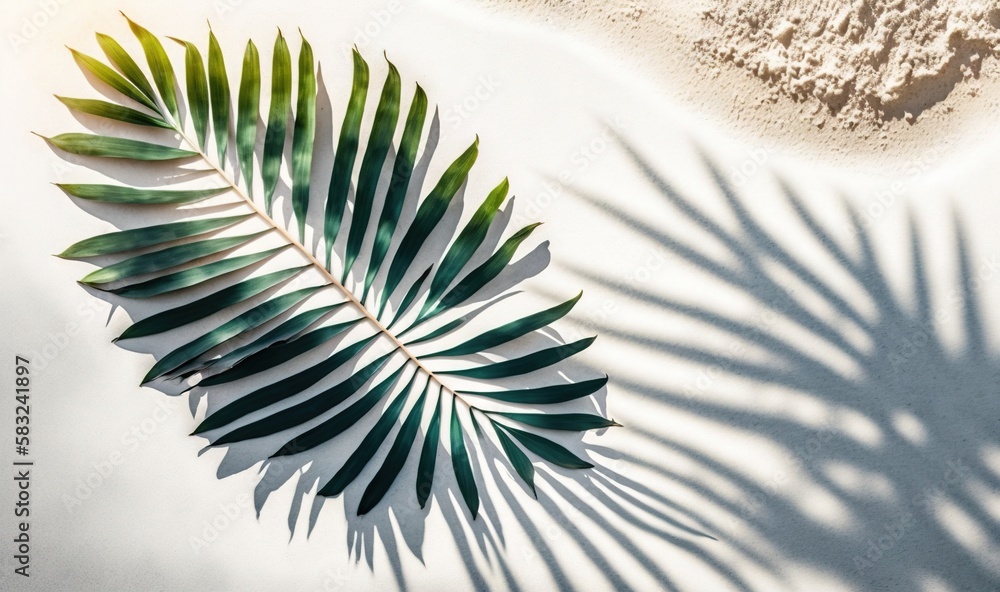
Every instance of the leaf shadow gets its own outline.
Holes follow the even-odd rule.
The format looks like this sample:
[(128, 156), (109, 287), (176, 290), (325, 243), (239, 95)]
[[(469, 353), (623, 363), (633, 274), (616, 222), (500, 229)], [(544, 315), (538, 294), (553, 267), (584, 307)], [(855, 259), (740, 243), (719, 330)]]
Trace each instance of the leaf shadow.
[[(727, 557), (707, 547), (696, 555), (732, 585), (757, 568), (789, 583), (788, 560), (828, 574), (855, 589), (913, 590), (932, 580), (947, 589), (990, 589), (1000, 576), (1000, 567), (987, 549), (1000, 549), (1000, 526), (987, 492), (1000, 486), (1000, 475), (990, 459), (1000, 445), (998, 436), (1000, 356), (990, 345), (980, 288), (997, 273), (977, 262), (957, 205), (949, 222), (927, 220), (914, 205), (899, 203), (907, 227), (901, 240), (879, 233), (846, 198), (840, 200), (843, 224), (815, 213), (815, 206), (787, 180), (774, 178), (775, 192), (741, 193), (703, 147), (692, 150), (711, 182), (704, 193), (680, 190), (637, 145), (619, 136), (621, 147), (649, 187), (648, 211), (641, 217), (592, 192), (573, 190), (579, 199), (668, 254), (672, 266), (736, 301), (751, 301), (759, 314), (655, 283), (608, 281), (614, 270), (568, 264), (571, 274), (604, 285), (626, 312), (589, 324), (623, 351), (645, 352), (665, 368), (675, 366), (694, 377), (683, 381), (661, 372), (616, 371), (612, 384), (644, 402), (645, 417), (625, 418), (640, 454), (625, 455), (626, 465), (652, 472), (700, 500), (686, 510), (737, 555)], [(671, 416), (697, 418), (702, 429), (740, 441), (752, 434), (786, 457), (769, 479), (739, 455), (712, 449), (697, 435), (667, 431), (652, 420)], [(943, 242), (926, 240), (927, 232), (951, 235), (949, 256), (930, 258)], [(900, 290), (889, 269), (908, 260), (904, 275), (912, 291)], [(957, 325), (959, 344), (949, 343), (946, 332)], [(624, 317), (634, 313), (644, 315), (643, 327)], [(695, 473), (678, 468), (689, 463), (699, 468)], [(807, 408), (824, 419), (807, 419)]]

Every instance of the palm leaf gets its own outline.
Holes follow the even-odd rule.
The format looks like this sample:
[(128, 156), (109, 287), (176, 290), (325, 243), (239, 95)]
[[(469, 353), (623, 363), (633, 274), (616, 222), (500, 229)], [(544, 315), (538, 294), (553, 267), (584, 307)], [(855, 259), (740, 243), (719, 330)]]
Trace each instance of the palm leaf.
[[(379, 418), (318, 491), (322, 496), (337, 496), (356, 482), (385, 446), (388, 450), (374, 475), (365, 485), (357, 513), (368, 513), (384, 499), (412, 455), (418, 457), (416, 496), (422, 508), (432, 496), (438, 455), (447, 450), (461, 495), (474, 519), (480, 507), (476, 449), (487, 441), (479, 420), (488, 419), (505, 458), (534, 493), (534, 470), (528, 452), (557, 467), (591, 467), (566, 447), (531, 430), (583, 431), (619, 425), (605, 417), (570, 411), (548, 414), (535, 406), (560, 405), (592, 395), (605, 386), (608, 377), (569, 382), (558, 373), (559, 364), (589, 347), (592, 337), (496, 360), (496, 347), (507, 347), (567, 316), (581, 296), (536, 313), (473, 329), (459, 309), (500, 275), (538, 225), (518, 229), (490, 252), (481, 253), (511, 188), (506, 178), (490, 191), (457, 236), (442, 236), (444, 213), (468, 180), (479, 154), (479, 137), (423, 193), (411, 222), (400, 223), (423, 138), (429, 101), (417, 85), (401, 122), (403, 79), (390, 62), (368, 128), (363, 125), (368, 103), (370, 68), (357, 49), (352, 52), (353, 78), (334, 156), (324, 163), (315, 154), (317, 78), (312, 50), (303, 35), (297, 61), (280, 31), (275, 39), (269, 83), (262, 81), (258, 48), (247, 41), (238, 84), (235, 122), (229, 117), (231, 88), (218, 39), (209, 30), (206, 65), (196, 44), (181, 40), (186, 85), (175, 89), (172, 60), (157, 36), (129, 20), (143, 53), (149, 76), (121, 44), (104, 34), (97, 41), (112, 65), (73, 51), (82, 66), (120, 95), (113, 100), (59, 98), (70, 109), (145, 129), (166, 127), (180, 137), (180, 146), (165, 144), (161, 136), (122, 137), (64, 132), (47, 140), (70, 154), (131, 160), (140, 171), (144, 161), (161, 161), (160, 168), (197, 162), (214, 177), (209, 188), (185, 182), (168, 188), (68, 183), (58, 186), (71, 196), (103, 203), (167, 209), (234, 198), (241, 211), (209, 218), (182, 209), (180, 219), (113, 232), (77, 242), (60, 255), (65, 258), (113, 257), (112, 262), (82, 278), (85, 283), (125, 299), (179, 295), (187, 299), (136, 321), (118, 339), (153, 336), (174, 344), (148, 371), (142, 382), (176, 379), (212, 391), (223, 383), (242, 393), (202, 419), (194, 431), (220, 446), (289, 432), (271, 457), (334, 453), (324, 445), (372, 414)], [(303, 244), (309, 208), (323, 210), (319, 255)], [(262, 92), (270, 104), (259, 163), (254, 158)], [(296, 234), (270, 215), (277, 200), (289, 200)], [(420, 253), (433, 236), (451, 243), (430, 267)], [(312, 166), (330, 167), (331, 183), (320, 191), (309, 185)], [(535, 375), (538, 383), (513, 390), (493, 381)], [(199, 336), (176, 342), (172, 328), (200, 326)], [(283, 161), (287, 126), (293, 126), (290, 162)], [(226, 161), (230, 135), (236, 138), (236, 166)], [(255, 176), (264, 185), (263, 204), (252, 198)], [(431, 388), (437, 391), (429, 419), (423, 417)], [(278, 189), (283, 170), (289, 175), (290, 195)], [(442, 433), (442, 407), (450, 402), (446, 436)], [(426, 325), (421, 335), (403, 340), (404, 333)], [(395, 151), (391, 150), (400, 123), (403, 129)], [(209, 134), (215, 138), (213, 156), (208, 155)], [(358, 282), (347, 285), (357, 265)]]

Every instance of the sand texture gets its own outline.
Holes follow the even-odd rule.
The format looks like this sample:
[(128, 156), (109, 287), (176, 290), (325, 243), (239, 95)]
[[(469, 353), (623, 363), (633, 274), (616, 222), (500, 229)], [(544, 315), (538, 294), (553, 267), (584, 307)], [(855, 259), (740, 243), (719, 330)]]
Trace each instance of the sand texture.
[(745, 69), (775, 91), (796, 101), (814, 105), (820, 127), (831, 116), (839, 126), (853, 128), (865, 119), (877, 124), (882, 120), (903, 118), (911, 122), (924, 111), (948, 96), (955, 86), (980, 74), (983, 62), (994, 57), (1000, 40), (1000, 9), (996, 2), (982, 4), (961, 0), (946, 0), (942, 2), (907, 3), (885, 0), (858, 0), (853, 3), (761, 0), (723, 1), (703, 14), (707, 32), (694, 46), (709, 59)]
[(831, 166), (843, 165), (878, 174), (898, 174), (928, 151), (949, 155), (989, 140), (985, 119), (1000, 105), (1000, 61), (996, 57), (1000, 20), (996, 2), (977, 3), (967, 0), (916, 3), (867, 0), (852, 2), (792, 0), (705, 0), (681, 3), (628, 0), (609, 1), (479, 0), (474, 4), (494, 10), (499, 17), (522, 16), (563, 32), (616, 57), (668, 99), (694, 111), (725, 134), (762, 149), (780, 150)]

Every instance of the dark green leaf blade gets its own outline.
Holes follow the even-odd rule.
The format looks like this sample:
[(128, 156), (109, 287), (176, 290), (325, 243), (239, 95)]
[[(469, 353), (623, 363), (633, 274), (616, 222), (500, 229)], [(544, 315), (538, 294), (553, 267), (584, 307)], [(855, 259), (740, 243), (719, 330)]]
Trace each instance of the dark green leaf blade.
[(581, 413), (552, 414), (536, 413), (497, 412), (489, 411), (488, 415), (499, 415), (526, 425), (547, 429), (569, 431), (585, 431), (610, 427), (621, 427), (617, 422), (598, 415)]
[(453, 467), (460, 491), (469, 509), (474, 520), (477, 518), (479, 503), (478, 490), (464, 439), (464, 433), (457, 412), (457, 397), (453, 397), (452, 404), (450, 427), (451, 456)]
[(202, 354), (240, 334), (253, 329), (283, 313), (321, 289), (324, 286), (313, 286), (279, 296), (256, 306), (194, 340), (170, 352), (160, 359), (148, 372), (142, 382), (144, 384), (182, 367)]
[(463, 318), (453, 320), (424, 336), (410, 340), (405, 343), (408, 347), (436, 339), (452, 331), (463, 324), (467, 319)]
[(541, 223), (535, 223), (521, 229), (504, 242), (502, 246), (486, 261), (468, 274), (451, 290), (447, 293), (435, 307), (424, 316), (423, 322), (466, 301), (500, 274), (510, 261), (521, 243), (528, 238), (533, 231)]
[(429, 380), (423, 390), (418, 400), (408, 414), (383, 463), (367, 487), (359, 503), (357, 515), (364, 515), (377, 505), (388, 491), (403, 467), (415, 440), (423, 413), (426, 398), (429, 385)]
[(466, 265), (485, 238), (488, 230), (507, 195), (509, 188), (509, 180), (505, 178), (487, 197), (452, 244), (442, 261), (433, 279), (425, 301), (417, 322), (425, 318), (451, 283)]
[[(392, 354), (392, 351), (367, 365), (342, 382), (304, 401), (229, 432), (215, 441), (212, 445), (221, 445), (274, 434), (287, 429), (298, 426), (327, 412), (344, 401), (356, 392), (377, 372), (381, 369)], [(207, 431), (206, 422), (215, 418), (223, 411), (228, 411), (222, 422), (209, 423), (217, 427), (229, 423), (235, 419), (299, 393), (330, 373), (349, 359), (368, 343), (370, 339), (356, 343), (307, 371), (314, 373), (308, 378), (314, 381), (300, 388), (301, 381), (284, 380), (277, 383), (283, 387), (277, 391), (272, 384), (236, 401), (207, 418), (198, 428), (195, 433)], [(291, 455), (308, 449), (322, 442), (308, 446), (307, 440), (301, 440), (310, 431), (291, 440), (270, 457)], [(304, 373), (290, 378), (301, 378)], [(338, 414), (328, 421), (337, 420)]]
[(86, 69), (103, 82), (126, 97), (149, 108), (158, 114), (162, 114), (155, 101), (145, 95), (136, 87), (115, 70), (96, 59), (80, 52), (70, 49), (75, 59)]
[(339, 303), (308, 310), (298, 314), (288, 319), (247, 345), (242, 346), (216, 359), (211, 360), (206, 363), (206, 367), (219, 368), (227, 368), (231, 367), (240, 361), (269, 347), (279, 342), (284, 342), (301, 332), (324, 316), (346, 304)]
[(127, 107), (101, 100), (62, 97), (57, 95), (57, 99), (70, 108), (79, 112), (137, 125), (170, 129), (172, 126), (164, 120)]
[(56, 185), (69, 194), (78, 198), (108, 203), (147, 205), (180, 204), (189, 204), (207, 199), (229, 191), (229, 187), (192, 190), (169, 190), (138, 188), (100, 184), (67, 184), (57, 183)]
[(244, 184), (247, 189), (247, 194), (252, 197), (253, 193), (253, 165), (254, 149), (256, 142), (257, 122), (259, 115), (260, 85), (260, 72), (259, 53), (251, 39), (247, 44), (244, 54), (241, 77), (238, 94), (236, 135), (237, 145), (237, 153)]
[(218, 163), (220, 167), (225, 167), (229, 136), (230, 87), (223, 54), (214, 33), (210, 29), (209, 40), (208, 65), (208, 79), (214, 136), (218, 155)]
[(107, 291), (127, 298), (146, 298), (168, 293), (195, 286), (201, 283), (228, 273), (244, 269), (287, 249), (292, 245), (286, 245), (277, 248), (235, 257), (230, 257), (148, 280), (113, 289)]
[(300, 241), (305, 241), (305, 226), (310, 194), (310, 182), (316, 122), (316, 106), (317, 86), (312, 47), (302, 34), (302, 44), (299, 55), (297, 101), (292, 143), (292, 199), (293, 211), (296, 218)]
[(580, 458), (561, 445), (541, 436), (505, 425), (501, 427), (520, 442), (523, 446), (543, 459), (564, 468), (577, 469), (594, 468), (592, 464)]
[[(192, 434), (203, 433), (227, 425), (240, 418), (300, 393), (348, 362), (372, 341), (371, 337), (353, 344), (314, 366), (235, 400), (203, 420)], [(328, 411), (348, 398), (380, 369), (391, 354), (387, 354), (367, 365), (342, 382), (304, 401), (229, 432), (214, 441), (212, 445), (221, 445), (274, 434), (299, 425)], [(298, 451), (288, 450), (285, 454), (292, 454)], [(286, 449), (291, 443), (281, 449)]]
[(252, 214), (183, 221), (109, 233), (97, 236), (77, 242), (58, 255), (60, 258), (72, 259), (111, 254), (148, 247), (179, 239), (203, 234), (230, 226), (250, 218)]
[(156, 101), (156, 95), (148, 79), (134, 60), (114, 38), (97, 32), (96, 37), (99, 45), (107, 57), (125, 76), (135, 86), (148, 98), (152, 101)]
[(575, 305), (582, 296), (582, 292), (573, 298), (559, 305), (505, 324), (492, 330), (487, 331), (460, 344), (425, 357), (461, 356), (481, 352), (505, 343), (546, 326), (566, 315)]
[(152, 315), (134, 324), (121, 334), (118, 340), (149, 336), (191, 323), (251, 298), (281, 283), (302, 271), (308, 267), (299, 267), (275, 272), (246, 280), (189, 303)]
[(204, 152), (206, 148), (209, 114), (209, 98), (205, 66), (201, 53), (193, 43), (178, 39), (170, 38), (185, 47), (185, 67), (187, 96), (192, 122), (194, 127), (199, 148)]
[(506, 456), (517, 473), (530, 489), (533, 495), (537, 498), (537, 494), (534, 483), (534, 468), (529, 458), (524, 453), (510, 438), (501, 428), (501, 425), (491, 419), (490, 421)]
[(425, 435), (418, 466), (416, 485), (416, 491), (418, 502), (421, 508), (425, 507), (426, 502), (432, 489), (438, 448), (440, 436), (440, 419), (443, 387), (439, 389), (438, 400), (435, 405), (435, 409)]
[(136, 140), (81, 133), (65, 133), (49, 138), (44, 138), (64, 151), (78, 155), (108, 158), (117, 158), (144, 161), (157, 161), (182, 159), (198, 156), (197, 152)]
[[(267, 436), (298, 426), (325, 413), (345, 401), (381, 369), (393, 353), (389, 353), (369, 364), (344, 381), (304, 401), (229, 432), (211, 444), (215, 446)], [(356, 420), (353, 416), (359, 412), (358, 403), (369, 400), (367, 395), (353, 405), (312, 429), (291, 439), (269, 458), (287, 456), (308, 450), (325, 442), (351, 426)], [(302, 391), (286, 393), (271, 393), (270, 400), (281, 400)], [(373, 388), (370, 393), (393, 385), (384, 382)], [(272, 403), (255, 401), (255, 406), (260, 409)], [(399, 371), (388, 379), (394, 381)], [(349, 422), (345, 413), (352, 416)], [(362, 416), (368, 410), (362, 410)]]
[(222, 252), (244, 244), (262, 235), (267, 231), (252, 234), (203, 240), (179, 245), (135, 256), (94, 271), (83, 278), (80, 282), (89, 285), (104, 284), (127, 279), (139, 275), (153, 273), (181, 265), (197, 259)]
[(209, 386), (227, 383), (268, 370), (292, 359), (323, 344), (358, 324), (362, 319), (357, 319), (337, 324), (318, 328), (285, 343), (276, 344), (243, 360), (229, 369), (204, 379), (200, 382), (198, 386)]
[(347, 198), (358, 147), (361, 121), (366, 100), (369, 78), (369, 67), (355, 48), (352, 52), (354, 63), (352, 90), (338, 140), (325, 211), (324, 235), (327, 270), (331, 268), (332, 252), (333, 246), (338, 236), (347, 202)]
[(422, 88), (417, 85), (407, 118), (398, 151), (394, 162), (392, 175), (384, 201), (370, 255), (361, 302), (365, 301), (368, 293), (387, 253), (400, 216), (415, 164), (416, 156), (419, 146), (427, 110), (427, 98)]
[(516, 358), (490, 364), (481, 365), (466, 369), (437, 371), (436, 374), (453, 375), (479, 379), (495, 379), (521, 375), (553, 365), (576, 354), (590, 346), (595, 338), (591, 337), (582, 339), (572, 343), (560, 345), (538, 351)]
[(478, 136), (474, 143), (458, 158), (450, 165), (429, 195), (421, 202), (414, 219), (399, 245), (390, 265), (381, 297), (383, 302), (389, 298), (405, 275), (418, 252), (430, 234), (440, 221), (452, 199), (467, 178), (469, 171), (475, 162), (478, 155)]
[(279, 28), (273, 51), (271, 91), (269, 111), (264, 143), (261, 167), (264, 188), (265, 210), (269, 217), (272, 213), (273, 196), (277, 185), (285, 140), (290, 106), (292, 69), (289, 51), (285, 40)]
[[(419, 295), (422, 286), (433, 269), (429, 266), (414, 282), (401, 301), (396, 311), (394, 311), (392, 322), (390, 322), (387, 328), (392, 328), (401, 317), (409, 308)], [(384, 301), (383, 305), (378, 312), (377, 318), (381, 319), (384, 312), (384, 304), (389, 301)], [(402, 336), (401, 332), (398, 336)]]
[[(416, 377), (415, 373), (409, 382), (381, 414), (379, 419), (345, 463), (323, 488), (319, 490), (318, 495), (332, 496), (339, 495), (360, 473), (375, 454), (397, 421)], [(345, 416), (345, 425), (352, 425), (373, 407), (388, 391), (394, 381), (388, 379), (374, 388), (359, 401), (340, 414)], [(380, 389), (381, 385), (389, 383), (385, 389)], [(355, 407), (359, 407), (356, 412), (350, 413)]]
[(171, 63), (161, 43), (152, 33), (126, 17), (130, 27), (142, 46), (155, 84), (159, 91), (162, 102), (175, 121), (179, 126), (182, 122), (179, 115), (176, 90), (174, 83), (174, 71)]
[(357, 188), (345, 256), (342, 281), (344, 283), (357, 257), (360, 253), (373, 208), (376, 188), (386, 157), (394, 135), (399, 114), (400, 98), (400, 79), (398, 71), (393, 64), (388, 62), (389, 72), (385, 81), (359, 174)]
[(577, 399), (588, 396), (604, 387), (608, 380), (607, 376), (602, 378), (550, 386), (511, 390), (487, 391), (459, 391), (458, 394), (478, 396), (504, 402), (523, 404), (555, 404)]

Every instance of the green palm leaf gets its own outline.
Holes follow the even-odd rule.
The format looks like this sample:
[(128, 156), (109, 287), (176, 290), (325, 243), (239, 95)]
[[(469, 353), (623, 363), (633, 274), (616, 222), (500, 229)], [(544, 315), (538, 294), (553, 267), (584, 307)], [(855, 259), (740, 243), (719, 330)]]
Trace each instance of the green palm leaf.
[[(538, 225), (522, 227), (489, 252), (481, 252), (511, 189), (507, 178), (492, 189), (456, 236), (445, 234), (441, 219), (470, 176), (479, 154), (479, 137), (426, 187), (411, 187), (425, 134), (428, 99), (418, 85), (407, 106), (402, 105), (402, 76), (390, 62), (377, 101), (368, 102), (370, 68), (357, 50), (352, 52), (353, 79), (334, 154), (326, 163), (315, 153), (317, 65), (304, 35), (294, 64), (288, 41), (278, 32), (265, 81), (256, 44), (247, 41), (238, 82), (235, 121), (230, 118), (231, 88), (219, 42), (209, 30), (206, 64), (197, 45), (181, 40), (186, 84), (175, 89), (172, 60), (158, 37), (129, 20), (145, 56), (150, 79), (118, 41), (100, 34), (97, 41), (111, 65), (74, 51), (81, 66), (122, 95), (119, 101), (59, 98), (71, 109), (126, 124), (146, 135), (131, 138), (70, 132), (47, 139), (68, 154), (133, 160), (137, 171), (161, 161), (146, 186), (65, 183), (58, 186), (69, 195), (106, 204), (130, 204), (154, 219), (164, 209), (176, 209), (174, 219), (79, 240), (59, 255), (67, 259), (109, 256), (114, 261), (86, 275), (81, 281), (123, 300), (145, 298), (153, 306), (165, 294), (184, 295), (184, 303), (165, 306), (133, 324), (118, 339), (155, 336), (172, 347), (150, 369), (142, 381), (181, 380), (212, 395), (217, 385), (229, 385), (238, 395), (200, 420), (193, 433), (211, 436), (213, 447), (289, 432), (271, 457), (303, 458), (335, 452), (325, 445), (373, 414), (378, 418), (318, 490), (321, 496), (337, 496), (353, 485), (384, 448), (384, 460), (364, 487), (357, 513), (368, 513), (386, 497), (412, 456), (417, 456), (416, 498), (422, 508), (432, 496), (438, 455), (448, 454), (462, 498), (475, 519), (480, 507), (476, 452), (487, 440), (480, 421), (489, 420), (503, 454), (534, 493), (534, 469), (528, 453), (559, 467), (585, 468), (592, 464), (533, 430), (585, 431), (619, 425), (603, 417), (566, 408), (551, 414), (537, 406), (571, 404), (604, 388), (607, 377), (567, 383), (556, 366), (589, 347), (592, 337), (495, 360), (495, 347), (511, 347), (570, 313), (580, 296), (539, 312), (474, 329), (460, 308), (498, 277)], [(184, 181), (169, 188), (151, 188), (162, 168), (192, 163), (212, 177), (210, 189)], [(309, 209), (322, 209), (321, 254), (303, 245)], [(224, 216), (198, 216), (189, 204), (217, 199), (241, 209)], [(289, 200), (296, 233), (270, 215), (278, 200)], [(449, 245), (429, 267), (420, 253), (433, 238)], [(402, 223), (406, 194), (413, 188), (422, 194), (411, 221)], [(270, 106), (262, 146), (255, 145), (262, 94)], [(310, 186), (313, 165), (332, 171), (329, 188)], [(538, 381), (513, 390), (493, 381), (534, 374)], [(198, 322), (200, 336), (179, 341), (171, 330)], [(172, 129), (182, 145), (169, 145), (150, 128)], [(236, 137), (236, 166), (226, 161), (230, 135)], [(254, 177), (264, 185), (263, 204), (253, 200)], [(430, 418), (423, 418), (431, 389), (437, 389)], [(285, 161), (285, 136), (292, 125), (291, 156)], [(442, 435), (442, 408), (450, 402), (451, 411)], [(215, 139), (214, 158), (206, 154), (209, 132)], [(284, 173), (290, 192), (278, 191)], [(346, 285), (353, 268), (360, 281)], [(238, 230), (254, 222), (254, 233)], [(402, 337), (419, 326), (420, 334)]]

